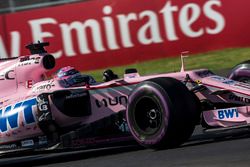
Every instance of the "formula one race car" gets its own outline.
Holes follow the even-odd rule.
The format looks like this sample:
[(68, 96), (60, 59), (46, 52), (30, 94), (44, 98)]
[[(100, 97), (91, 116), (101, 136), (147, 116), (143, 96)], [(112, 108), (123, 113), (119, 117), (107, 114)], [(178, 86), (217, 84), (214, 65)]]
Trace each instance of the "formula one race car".
[(212, 129), (229, 128), (248, 125), (250, 121), (250, 84), (236, 81), (216, 75), (207, 69), (202, 69), (190, 71), (185, 71), (183, 62), (181, 72), (144, 76), (140, 76), (136, 69), (129, 69), (125, 70), (124, 78), (120, 78), (110, 70), (104, 72), (105, 82), (96, 82), (92, 76), (80, 74), (75, 68), (69, 66), (60, 69), (52, 79), (45, 80), (45, 72), (55, 67), (55, 60), (53, 56), (46, 52), (44, 48), (49, 43), (38, 43), (25, 46), (30, 50), (32, 55), (0, 60), (0, 87), (1, 91), (0, 98), (0, 149), (39, 148), (46, 148), (57, 143), (62, 147), (83, 147), (91, 145), (106, 144), (134, 139), (143, 146), (158, 149), (178, 146), (187, 140), (191, 135), (196, 125), (201, 123), (205, 129)]

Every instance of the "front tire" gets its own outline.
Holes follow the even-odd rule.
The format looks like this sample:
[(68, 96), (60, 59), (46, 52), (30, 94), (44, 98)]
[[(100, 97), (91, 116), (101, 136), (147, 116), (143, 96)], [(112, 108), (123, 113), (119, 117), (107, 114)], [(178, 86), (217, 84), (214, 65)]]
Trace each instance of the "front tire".
[(137, 142), (142, 145), (146, 147), (157, 149), (165, 148), (169, 148), (178, 146), (187, 140), (191, 135), (199, 118), (200, 113), (200, 109), (199, 104), (197, 98), (193, 93), (188, 90), (186, 86), (179, 81), (175, 79), (171, 78), (155, 78), (143, 82), (137, 85), (135, 89), (131, 93), (129, 96), (127, 111), (126, 116), (129, 128), (131, 133)]
[(234, 67), (230, 72), (230, 75), (229, 73), (228, 78), (241, 82), (245, 83), (249, 83), (250, 85), (250, 60), (249, 60), (242, 62)]

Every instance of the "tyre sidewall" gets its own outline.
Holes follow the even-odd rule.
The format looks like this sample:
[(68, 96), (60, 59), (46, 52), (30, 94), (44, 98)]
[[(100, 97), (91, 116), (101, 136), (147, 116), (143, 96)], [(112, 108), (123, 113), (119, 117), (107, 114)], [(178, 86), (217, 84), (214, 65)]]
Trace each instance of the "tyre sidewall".
[[(240, 81), (244, 78), (249, 80), (250, 78), (250, 60), (246, 60), (248, 61), (245, 61), (235, 66), (230, 72), (228, 76), (228, 78), (238, 81), (242, 82)], [(239, 75), (239, 71), (247, 71), (244, 73)], [(247, 72), (248, 70), (249, 72), (249, 73)]]
[[(169, 100), (168, 94), (165, 91), (161, 86), (153, 82), (147, 81), (146, 81), (142, 83), (144, 84), (139, 84), (133, 91), (130, 95), (129, 97), (127, 110), (126, 115), (130, 131), (136, 140), (142, 145), (156, 145), (162, 140), (166, 137), (167, 130), (170, 116), (171, 103)], [(150, 98), (155, 102), (156, 102), (160, 109), (162, 123), (159, 129), (155, 134), (148, 136), (146, 134), (138, 132), (138, 131), (139, 130), (134, 128), (139, 128), (136, 124), (134, 118), (134, 110), (137, 103), (144, 97)]]

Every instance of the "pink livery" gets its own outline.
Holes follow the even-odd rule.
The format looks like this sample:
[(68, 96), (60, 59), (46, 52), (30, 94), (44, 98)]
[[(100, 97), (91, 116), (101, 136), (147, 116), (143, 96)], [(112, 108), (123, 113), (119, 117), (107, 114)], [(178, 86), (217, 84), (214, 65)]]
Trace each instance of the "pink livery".
[(186, 71), (183, 64), (181, 72), (160, 74), (144, 76), (140, 76), (136, 69), (126, 69), (124, 77), (120, 78), (110, 70), (103, 72), (104, 82), (96, 82), (92, 76), (82, 74), (71, 66), (61, 68), (53, 78), (47, 80), (45, 73), (55, 67), (55, 58), (43, 49), (48, 43), (39, 43), (31, 44), (26, 47), (31, 51), (31, 55), (1, 60), (0, 69), (0, 148), (4, 149), (30, 147), (34, 148), (47, 147), (59, 142), (64, 147), (76, 147), (102, 143), (112, 143), (112, 141), (122, 141), (132, 138), (145, 147), (160, 148), (176, 147), (186, 141), (191, 135), (196, 125), (200, 122), (205, 130), (248, 126), (250, 122), (250, 85), (244, 82), (240, 82), (217, 75), (206, 69)]

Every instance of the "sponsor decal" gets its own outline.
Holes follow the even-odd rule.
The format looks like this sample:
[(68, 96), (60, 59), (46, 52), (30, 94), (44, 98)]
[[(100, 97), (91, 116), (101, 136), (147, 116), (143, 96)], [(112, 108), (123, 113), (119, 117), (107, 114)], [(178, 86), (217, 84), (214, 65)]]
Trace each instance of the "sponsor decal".
[(134, 73), (130, 74), (126, 74), (126, 78), (134, 78), (138, 77), (138, 73)]
[(235, 83), (236, 82), (232, 80), (228, 80), (221, 83), (223, 83), (229, 85), (234, 85)]
[(104, 137), (106, 138), (101, 137), (85, 138), (83, 138), (72, 140), (72, 146), (81, 146), (94, 144), (105, 143), (110, 143), (120, 141), (126, 141), (131, 140), (131, 136), (123, 136), (119, 137), (115, 136), (110, 136), (108, 137)]
[(73, 99), (83, 97), (87, 95), (88, 94), (84, 92), (82, 93), (77, 93), (71, 94), (68, 96), (66, 96), (66, 99)]
[(17, 147), (17, 145), (15, 144), (9, 144), (7, 145), (0, 145), (0, 149), (16, 149)]
[(250, 103), (250, 99), (249, 98), (237, 96), (233, 94), (230, 94), (229, 97), (230, 100), (241, 102), (248, 103)]
[(33, 81), (32, 80), (28, 80), (28, 82), (27, 80), (25, 85), (27, 86), (25, 87), (29, 89), (32, 88), (33, 84)]
[(41, 95), (37, 96), (38, 114), (37, 112), (38, 120), (40, 122), (45, 121), (52, 120), (52, 115), (50, 111), (50, 107), (48, 98), (48, 94), (39, 94)]
[(127, 123), (124, 119), (124, 123), (123, 121), (118, 127), (118, 129), (122, 132), (129, 132), (129, 128)]
[(30, 56), (24, 56), (26, 57), (22, 57), (20, 58), (20, 62), (25, 62), (30, 60), (34, 60), (29, 63), (35, 62), (33, 63), (38, 64), (41, 57), (31, 57), (30, 59)]
[(227, 78), (219, 76), (212, 76), (211, 78), (218, 81), (224, 81), (229, 80)]
[(34, 141), (31, 139), (29, 140), (27, 140), (21, 141), (21, 146), (24, 147), (29, 147), (34, 145)]
[(41, 95), (37, 97), (37, 103), (39, 111), (46, 111), (50, 108), (48, 106), (49, 104), (49, 103), (47, 99), (46, 97), (46, 100), (43, 96), (41, 99)]
[(44, 145), (48, 143), (47, 137), (45, 136), (39, 136), (38, 139), (39, 140), (38, 144), (40, 145)]
[(215, 80), (219, 81), (224, 84), (231, 85), (235, 85), (236, 81), (223, 77), (219, 76), (212, 76), (211, 78)]
[(107, 97), (109, 98), (104, 98), (100, 100), (95, 99), (97, 100), (95, 100), (96, 104), (96, 105), (98, 108), (105, 107), (120, 105), (126, 105), (128, 101), (127, 96), (120, 96), (118, 97), (119, 96), (111, 98)]
[[(23, 101), (17, 102), (16, 104), (10, 105), (0, 109), (0, 133), (8, 131), (8, 130), (18, 128), (19, 126), (23, 126), (27, 124), (31, 124), (35, 122), (35, 117), (33, 111), (33, 109), (36, 104), (36, 98), (32, 98), (34, 99), (30, 99)], [(20, 120), (20, 118), (21, 117), (24, 119)]]
[(29, 56), (24, 56), (26, 57), (20, 57), (20, 62), (24, 62), (30, 60)]
[(51, 89), (51, 88), (55, 86), (54, 80), (51, 80), (38, 86), (34, 88), (33, 87), (33, 92), (38, 92), (47, 91)]
[(221, 120), (235, 118), (239, 117), (239, 114), (237, 108), (232, 108), (228, 109), (222, 109), (217, 111), (218, 115), (218, 118)]
[[(101, 17), (95, 18), (87, 18), (83, 21), (81, 17), (75, 20), (69, 20), (65, 21), (61, 17), (57, 18), (58, 14), (40, 18), (33, 18), (27, 21), (33, 37), (33, 41), (36, 41), (55, 36), (56, 33), (61, 34), (62, 44), (62, 48), (53, 54), (58, 58), (62, 57), (63, 52), (68, 57), (76, 56), (79, 51), (82, 54), (89, 54), (95, 52), (104, 52), (110, 50), (117, 50), (123, 48), (131, 48), (135, 47), (135, 43), (139, 43), (141, 45), (147, 45), (160, 43), (164, 43), (164, 41), (179, 41), (182, 34), (188, 38), (196, 38), (208, 35), (213, 35), (221, 33), (225, 27), (226, 21), (222, 13), (217, 9), (222, 6), (222, 2), (220, 0), (214, 1), (205, 1), (205, 3), (186, 3), (183, 5), (179, 3), (177, 4), (172, 0), (155, 3), (161, 5), (160, 8), (151, 10), (147, 9), (142, 9), (138, 4), (138, 12), (132, 12), (128, 7), (126, 13), (119, 12), (117, 13), (113, 5), (105, 5), (96, 9)], [(200, 16), (204, 20), (214, 22), (214, 26), (207, 24), (197, 24), (199, 25), (196, 29), (192, 25), (200, 21)], [(21, 41), (16, 38), (21, 38), (21, 33), (17, 31), (13, 31), (16, 33), (11, 33), (17, 46)], [(46, 31), (41, 27), (54, 25), (52, 29)], [(77, 32), (77, 40), (74, 41), (73, 31)], [(138, 25), (138, 30), (134, 30), (132, 24)], [(87, 29), (92, 29), (91, 34), (87, 36)], [(175, 20), (179, 19), (179, 24), (175, 24)], [(74, 45), (75, 41), (78, 47), (78, 51)], [(82, 9), (79, 7), (74, 9), (78, 11)], [(55, 28), (60, 32), (52, 32)], [(91, 6), (92, 10), (93, 10), (95, 6)], [(119, 33), (114, 30), (118, 29)], [(186, 16), (190, 13), (189, 17)], [(147, 20), (146, 22), (142, 20)]]
[(0, 75), (0, 80), (14, 80), (15, 79), (14, 75), (15, 77), (15, 73), (14, 70), (10, 70), (1, 74)]
[(23, 62), (18, 64), (19, 67), (24, 66), (31, 65), (33, 63), (29, 62)]
[(24, 56), (26, 57), (21, 57), (20, 59), (20, 63), (18, 63), (19, 68), (21, 66), (25, 66), (34, 64), (38, 64), (40, 60), (40, 57), (34, 57), (30, 58), (30, 56)]

